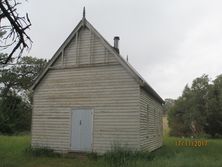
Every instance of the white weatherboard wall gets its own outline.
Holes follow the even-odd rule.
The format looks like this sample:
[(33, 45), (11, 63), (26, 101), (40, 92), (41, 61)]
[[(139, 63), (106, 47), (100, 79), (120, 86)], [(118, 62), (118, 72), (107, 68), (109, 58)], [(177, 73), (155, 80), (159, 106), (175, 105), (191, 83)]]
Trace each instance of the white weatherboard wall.
[(97, 37), (86, 28), (82, 28), (65, 49), (63, 55), (58, 58), (53, 67), (61, 67), (59, 68), (51, 68), (35, 89), (34, 93), (32, 125), (32, 146), (44, 146), (52, 148), (58, 151), (70, 151), (71, 145), (70, 141), (71, 137), (71, 111), (73, 108), (84, 107), (92, 108), (94, 110), (93, 123), (93, 139), (92, 144), (93, 151), (102, 153), (110, 149), (111, 145), (115, 143), (127, 144), (130, 148), (139, 149), (140, 147), (140, 106), (139, 102), (140, 96), (140, 89), (138, 84), (125, 68), (117, 62), (116, 58), (104, 47)]
[(162, 126), (162, 108), (161, 104), (152, 98), (145, 90), (141, 88), (140, 91), (140, 146), (142, 150), (147, 150), (152, 151), (162, 146), (163, 124)]

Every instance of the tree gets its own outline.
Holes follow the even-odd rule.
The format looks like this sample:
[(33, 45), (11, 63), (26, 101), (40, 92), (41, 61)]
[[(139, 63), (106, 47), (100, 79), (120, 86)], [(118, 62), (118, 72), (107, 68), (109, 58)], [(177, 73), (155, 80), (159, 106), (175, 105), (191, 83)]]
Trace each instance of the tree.
[(40, 59), (32, 57), (26, 56), (27, 57), (22, 57), (18, 62), (18, 63), (12, 66), (7, 66), (0, 70), (1, 75), (0, 77), (0, 81), (3, 85), (1, 89), (1, 92), (2, 96), (6, 96), (10, 92), (8, 91), (15, 92), (15, 94), (22, 94), (24, 98), (25, 96), (30, 102), (31, 100), (30, 93), (29, 89), (32, 84), (41, 71), (45, 66), (47, 62), (45, 59)]
[(10, 94), (6, 97), (2, 97), (4, 98), (0, 99), (0, 134), (14, 134), (19, 132), (30, 131), (31, 119), (31, 105), (28, 103), (23, 101), (21, 97), (17, 95), (13, 94)]
[(220, 75), (211, 83), (207, 75), (204, 75), (200, 77), (193, 80), (192, 86), (190, 87), (186, 85), (182, 94), (182, 96), (177, 99), (174, 106), (170, 110), (168, 114), (169, 125), (170, 129), (170, 134), (177, 136), (187, 136), (194, 135), (207, 134), (213, 137), (222, 137), (222, 75)]
[(220, 75), (213, 81), (213, 85), (210, 88), (208, 99), (208, 103), (207, 108), (208, 108), (206, 124), (205, 129), (206, 133), (207, 133), (214, 137), (221, 135), (222, 135), (222, 75)]
[(30, 131), (31, 119), (31, 109), (32, 93), (29, 89), (35, 79), (43, 69), (47, 62), (45, 59), (40, 59), (26, 56), (21, 58), (18, 63), (13, 65), (14, 66), (8, 65), (0, 70), (0, 84), (1, 88), (0, 97), (0, 133), (7, 134), (12, 134), (17, 132), (26, 131)]
[(199, 134), (204, 132), (204, 128), (206, 125), (206, 119), (208, 110), (207, 106), (208, 102), (209, 88), (210, 87), (209, 82), (210, 81), (207, 75), (204, 75), (200, 77), (195, 79), (192, 84), (191, 89), (192, 100), (190, 103), (190, 110), (188, 111), (190, 115), (190, 117), (191, 129), (195, 132)]
[(166, 115), (167, 115), (167, 114), (171, 107), (172, 108), (174, 106), (175, 100), (170, 98), (167, 98), (163, 101), (165, 101), (165, 103), (163, 107), (163, 114)]
[(0, 64), (6, 64), (11, 60), (17, 56), (13, 55), (19, 50), (18, 57), (19, 58), (24, 50), (26, 48), (30, 48), (32, 43), (32, 42), (29, 36), (26, 31), (30, 28), (31, 24), (27, 13), (26, 16), (20, 16), (17, 9), (18, 7), (21, 3), (19, 0), (0, 0), (0, 36), (2, 36), (2, 37), (1, 41), (0, 39), (1, 49), (11, 49), (11, 51), (7, 56), (6, 58), (2, 59), (0, 59)]
[(209, 92), (210, 85), (209, 84), (209, 79), (207, 75), (204, 75), (200, 77), (193, 80), (192, 86), (190, 88), (187, 84), (185, 87), (181, 97), (178, 98), (175, 103), (174, 107), (170, 110), (169, 115), (169, 127), (171, 128), (171, 132), (169, 132), (173, 135), (181, 136), (198, 135), (205, 133), (205, 128), (207, 124), (207, 120)]

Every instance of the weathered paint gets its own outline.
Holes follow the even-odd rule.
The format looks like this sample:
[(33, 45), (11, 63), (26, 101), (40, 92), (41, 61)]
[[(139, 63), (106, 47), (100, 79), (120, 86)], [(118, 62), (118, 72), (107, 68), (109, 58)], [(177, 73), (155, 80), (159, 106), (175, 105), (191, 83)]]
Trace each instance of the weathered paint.
[(140, 91), (140, 146), (142, 150), (145, 150), (152, 151), (162, 146), (162, 137), (163, 133), (162, 126), (162, 105), (152, 98), (145, 90), (141, 88)]
[[(90, 108), (94, 110), (93, 121), (93, 136), (92, 147), (94, 152), (103, 153), (111, 148), (112, 144), (117, 143), (127, 145), (132, 149), (141, 150), (152, 150), (157, 148), (162, 145), (162, 134), (160, 118), (161, 116), (161, 104), (158, 102), (143, 89), (136, 78), (132, 76), (132, 71), (127, 70), (123, 63), (119, 61), (110, 48), (106, 47), (100, 37), (85, 26), (77, 29), (75, 34), (69, 42), (65, 42), (66, 46), (61, 46), (62, 50), (55, 62), (51, 63), (44, 75), (35, 87), (33, 102), (32, 129), (32, 146), (37, 147), (49, 147), (57, 151), (61, 151), (66, 152), (71, 151), (71, 112), (73, 108)], [(148, 103), (150, 107), (149, 112), (144, 110)]]

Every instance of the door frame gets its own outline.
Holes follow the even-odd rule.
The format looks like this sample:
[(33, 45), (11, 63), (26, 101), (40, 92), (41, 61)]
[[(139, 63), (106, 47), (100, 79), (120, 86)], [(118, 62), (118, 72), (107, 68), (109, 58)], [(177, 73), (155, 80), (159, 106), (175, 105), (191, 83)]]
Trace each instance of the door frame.
[[(94, 108), (90, 107), (72, 107), (70, 111), (70, 141), (69, 141), (70, 143), (69, 148), (70, 152), (93, 152), (94, 148)], [(90, 110), (92, 114), (91, 120), (92, 118), (91, 124), (92, 122), (91, 127), (91, 150), (89, 151), (76, 150), (72, 149), (72, 125), (72, 117), (74, 110), (85, 110), (84, 109), (86, 110)]]

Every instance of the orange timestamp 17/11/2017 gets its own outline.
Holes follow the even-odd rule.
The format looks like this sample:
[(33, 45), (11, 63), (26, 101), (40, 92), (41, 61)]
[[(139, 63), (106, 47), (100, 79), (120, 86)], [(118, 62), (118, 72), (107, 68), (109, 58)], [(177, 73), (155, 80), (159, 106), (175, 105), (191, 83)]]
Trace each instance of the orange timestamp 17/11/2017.
[(179, 146), (184, 147), (204, 147), (208, 145), (208, 141), (206, 140), (177, 140), (175, 144), (177, 145), (175, 146), (181, 147)]

